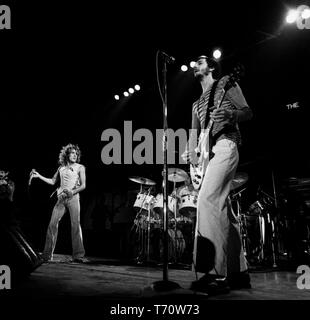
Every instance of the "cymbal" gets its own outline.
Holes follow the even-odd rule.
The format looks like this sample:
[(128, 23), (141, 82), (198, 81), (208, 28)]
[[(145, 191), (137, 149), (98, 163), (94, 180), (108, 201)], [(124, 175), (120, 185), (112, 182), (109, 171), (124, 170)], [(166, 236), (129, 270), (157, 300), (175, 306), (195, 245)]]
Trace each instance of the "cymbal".
[(156, 183), (154, 181), (143, 177), (133, 176), (134, 177), (130, 177), (129, 180), (130, 180), (137, 183), (147, 185), (156, 185)]
[(184, 170), (177, 168), (168, 168), (168, 180), (174, 182), (181, 182), (187, 180), (189, 176), (188, 175)]
[(248, 174), (243, 172), (240, 172), (236, 173), (231, 185), (231, 190), (233, 190), (238, 188), (247, 182), (248, 178)]

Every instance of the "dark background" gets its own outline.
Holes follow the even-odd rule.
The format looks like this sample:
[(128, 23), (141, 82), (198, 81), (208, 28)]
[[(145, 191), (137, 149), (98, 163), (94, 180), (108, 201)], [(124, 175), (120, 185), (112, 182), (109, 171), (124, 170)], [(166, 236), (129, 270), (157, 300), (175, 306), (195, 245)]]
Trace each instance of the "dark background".
[[(41, 250), (51, 210), (55, 200), (48, 198), (54, 189), (38, 179), (28, 186), (29, 171), (33, 168), (50, 178), (57, 168), (58, 155), (62, 146), (68, 143), (77, 143), (83, 152), (81, 161), (87, 168), (87, 188), (82, 194), (82, 228), (89, 224), (86, 212), (98, 195), (103, 194), (114, 202), (115, 195), (138, 189), (139, 185), (129, 180), (130, 176), (141, 176), (155, 180), (160, 190), (162, 165), (104, 165), (101, 160), (101, 151), (105, 144), (101, 139), (102, 131), (111, 127), (122, 130), (124, 120), (132, 120), (134, 129), (147, 128), (153, 132), (157, 128), (162, 128), (162, 103), (158, 90), (156, 74), (156, 51), (163, 50), (176, 58), (176, 63), (168, 66), (167, 80), (168, 96), (168, 126), (173, 129), (190, 128), (191, 104), (200, 95), (200, 88), (190, 72), (180, 73), (180, 66), (203, 54), (211, 55), (213, 49), (218, 46), (223, 50), (222, 67), (225, 75), (239, 61), (245, 66), (245, 74), (240, 83), (248, 103), (254, 112), (253, 121), (240, 125), (243, 138), (239, 171), (248, 173), (248, 203), (254, 202), (257, 189), (261, 188), (271, 195), (279, 191), (288, 179), (308, 177), (310, 168), (308, 157), (309, 116), (310, 30), (298, 30), (296, 25), (286, 25), (284, 19), (288, 8), (310, 3), (297, 1), (216, 2), (204, 1), (179, 2), (165, 1), (120, 3), (105, 1), (39, 2), (8, 1), (0, 3), (10, 5), (12, 13), (12, 30), (0, 30), (1, 49), (0, 54), (1, 123), (0, 128), (1, 146), (0, 169), (10, 171), (10, 176), (16, 183), (15, 199), (21, 209), (21, 216), (35, 243)], [(136, 83), (141, 84), (141, 90), (129, 98), (123, 98), (119, 101), (113, 100), (114, 94), (120, 94)], [(289, 110), (286, 105), (299, 102), (299, 108)], [(159, 60), (159, 76), (162, 81), (162, 60)], [(187, 165), (175, 165), (187, 171)], [(275, 178), (275, 190), (272, 184), (272, 173)], [(111, 222), (115, 213), (112, 204)]]

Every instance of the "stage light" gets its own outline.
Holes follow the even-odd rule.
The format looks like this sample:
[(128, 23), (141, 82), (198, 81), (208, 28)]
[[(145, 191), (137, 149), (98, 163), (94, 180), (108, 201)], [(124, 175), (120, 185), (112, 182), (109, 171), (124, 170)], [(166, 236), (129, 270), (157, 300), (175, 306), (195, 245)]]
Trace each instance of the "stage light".
[(141, 89), (139, 85), (135, 85), (134, 87), (136, 91), (139, 91)]
[(120, 99), (119, 95), (114, 95), (114, 99), (117, 100), (119, 100)]
[(130, 94), (126, 91), (122, 94), (126, 97), (130, 96), (128, 95)]
[(222, 53), (219, 49), (215, 49), (213, 52), (213, 56), (216, 60), (220, 59), (220, 58), (222, 54)]
[(182, 71), (185, 72), (189, 69), (188, 68), (186, 65), (182, 65), (181, 68)]
[(310, 8), (305, 8), (301, 13), (301, 17), (302, 19), (306, 19), (310, 18)]
[(296, 22), (296, 21), (298, 17), (298, 11), (294, 9), (293, 9), (289, 10), (289, 11), (286, 17), (286, 22), (291, 24), (292, 23)]
[(133, 88), (129, 88), (128, 91), (128, 92), (132, 94), (133, 92), (134, 94), (134, 89)]
[(194, 67), (196, 63), (195, 61), (191, 61), (190, 63), (190, 67), (193, 68), (194, 68)]

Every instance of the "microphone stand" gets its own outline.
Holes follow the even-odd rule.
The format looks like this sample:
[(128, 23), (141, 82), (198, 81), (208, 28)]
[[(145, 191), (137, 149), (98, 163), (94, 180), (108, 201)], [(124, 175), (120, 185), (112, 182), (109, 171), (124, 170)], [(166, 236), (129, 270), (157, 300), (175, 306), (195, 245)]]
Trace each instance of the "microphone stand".
[(167, 148), (168, 140), (167, 133), (168, 135), (167, 108), (167, 81), (166, 77), (167, 73), (167, 62), (169, 62), (169, 56), (163, 55), (164, 59), (163, 66), (163, 91), (164, 95), (163, 108), (163, 129), (164, 133), (163, 142), (163, 155), (164, 159), (163, 170), (163, 205), (164, 213), (163, 220), (164, 218), (163, 229), (163, 266), (163, 280), (154, 282), (153, 286), (154, 290), (159, 291), (166, 291), (175, 289), (180, 288), (180, 285), (174, 282), (168, 280), (168, 274), (168, 192), (167, 188), (168, 184), (168, 178), (167, 155)]
[[(271, 221), (271, 238), (272, 254), (273, 264), (273, 268), (276, 268), (277, 266), (276, 260), (275, 243), (277, 239), (276, 234), (275, 228), (276, 228), (274, 221), (274, 219), (272, 216)], [(272, 183), (273, 187), (274, 197), (275, 204), (276, 214), (278, 214), (278, 202), (276, 188), (275, 181), (274, 172), (273, 169), (271, 173), (272, 177)]]

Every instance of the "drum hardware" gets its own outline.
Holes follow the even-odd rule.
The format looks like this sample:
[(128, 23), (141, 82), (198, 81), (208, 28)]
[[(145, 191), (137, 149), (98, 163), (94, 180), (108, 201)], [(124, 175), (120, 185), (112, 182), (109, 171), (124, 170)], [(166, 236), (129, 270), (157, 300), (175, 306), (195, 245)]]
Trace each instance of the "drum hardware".
[(276, 261), (276, 257), (275, 244), (277, 240), (276, 237), (275, 229), (275, 225), (274, 220), (268, 211), (266, 213), (267, 218), (267, 222), (270, 226), (270, 230), (271, 240), (271, 251), (273, 266), (275, 269), (277, 266)]
[(258, 257), (258, 261), (261, 262), (263, 262), (265, 258), (265, 253), (264, 249), (265, 243), (265, 220), (261, 213), (260, 213), (258, 217), (259, 221), (260, 239), (260, 252)]
[(243, 172), (237, 172), (231, 184), (231, 190), (234, 190), (240, 187), (245, 184), (248, 180), (248, 174)]
[(275, 245), (276, 240), (275, 229), (274, 221), (272, 219), (271, 221), (271, 233), (272, 241), (271, 239), (272, 251), (273, 267), (276, 268), (277, 266), (276, 262)]
[[(261, 198), (252, 204), (251, 204), (247, 213), (248, 217), (256, 218), (258, 219), (259, 233), (259, 244), (257, 260), (258, 259), (257, 263), (264, 263), (268, 257), (272, 259), (272, 265), (275, 269), (277, 267), (276, 258), (276, 244), (277, 240), (275, 222), (274, 218), (269, 210), (270, 206), (270, 197), (267, 201), (265, 198)], [(266, 249), (269, 248), (267, 256)], [(257, 251), (253, 252), (251, 253), (257, 253)]]
[(169, 181), (173, 181), (173, 190), (171, 194), (172, 198), (174, 198), (175, 201), (173, 209), (174, 209), (174, 217), (173, 215), (174, 223), (174, 227), (173, 242), (174, 246), (173, 247), (173, 263), (177, 263), (181, 257), (180, 251), (181, 247), (181, 242), (180, 242), (183, 238), (183, 234), (181, 239), (180, 235), (179, 237), (180, 229), (179, 231), (177, 227), (178, 225), (177, 215), (178, 211), (178, 206), (176, 186), (176, 182), (181, 182), (186, 180), (180, 180), (185, 177), (184, 174), (187, 176), (186, 172), (180, 169), (172, 168), (169, 175), (169, 168), (168, 171), (168, 179)]
[[(250, 221), (256, 221), (255, 227), (258, 223), (258, 242), (255, 248), (251, 247), (256, 244), (255, 239), (253, 238), (255, 230), (251, 230), (251, 235), (252, 239), (249, 237), (247, 239), (247, 255), (249, 259), (253, 258), (254, 259), (253, 255), (256, 255), (257, 257), (256, 263), (262, 264), (265, 260), (265, 231), (266, 227), (265, 220), (263, 213), (264, 208), (259, 201), (255, 201), (254, 203), (250, 205), (249, 210), (244, 217), (245, 227), (247, 231), (247, 235), (249, 236), (249, 229), (247, 218)], [(252, 242), (253, 239), (253, 244)]]
[(149, 209), (153, 202), (153, 197), (150, 195), (152, 187), (148, 188), (147, 192), (143, 192), (143, 185), (148, 185), (153, 186), (157, 184), (152, 180), (143, 177), (133, 176), (128, 178), (130, 179), (129, 180), (140, 184), (140, 191), (137, 196), (137, 198), (134, 204), (134, 208), (138, 211), (136, 216), (134, 220), (136, 223), (136, 220), (141, 214), (143, 210), (145, 210), (150, 211), (147, 209)]
[(168, 168), (168, 180), (175, 183), (177, 182), (181, 182), (185, 181), (190, 178), (189, 177), (187, 173), (183, 170), (178, 168)]
[[(163, 257), (163, 253), (164, 239), (162, 239), (164, 234), (163, 225), (164, 211), (163, 196), (162, 192), (154, 196), (151, 193), (153, 185), (153, 181), (149, 179), (140, 177), (129, 177), (130, 180), (140, 184), (140, 191), (138, 191), (134, 207), (137, 212), (132, 229), (136, 234), (138, 242), (138, 251), (136, 260), (138, 264), (154, 262)], [(191, 195), (191, 199), (187, 199), (187, 201), (182, 208), (184, 213), (190, 209), (193, 211), (184, 216), (180, 214), (180, 208), (181, 202), (176, 185), (179, 182), (188, 181), (188, 176), (186, 172), (177, 168), (171, 168), (169, 171), (169, 181), (173, 181), (173, 190), (168, 196), (168, 212), (167, 216), (168, 222), (168, 255), (169, 265), (172, 265), (181, 267), (181, 262), (188, 240), (190, 248), (191, 237), (194, 235), (194, 219), (196, 215), (196, 203), (194, 197), (197, 202), (198, 193), (195, 189), (196, 193)], [(141, 189), (143, 184), (151, 187), (146, 190)]]
[[(262, 199), (258, 200), (251, 204), (247, 212), (243, 213), (241, 209), (240, 202), (242, 196), (242, 192), (247, 189), (245, 188), (240, 191), (234, 194), (230, 195), (230, 199), (236, 203), (236, 208), (238, 220), (240, 226), (240, 230), (243, 248), (246, 257), (248, 261), (255, 255), (258, 263), (264, 263), (267, 257), (266, 252), (266, 236), (271, 237), (271, 253), (273, 261), (273, 266), (276, 267), (275, 258), (275, 249), (274, 245), (275, 237), (275, 233), (274, 222), (267, 208), (267, 202)], [(255, 219), (258, 226), (258, 240), (257, 247), (253, 248), (253, 244), (251, 241), (250, 236), (254, 236), (249, 231), (254, 231), (249, 229), (248, 222), (250, 219)], [(238, 183), (239, 187), (244, 184), (245, 179), (241, 178)], [(271, 229), (265, 229), (267, 224)], [(234, 188), (236, 188), (236, 184)]]
[[(163, 202), (163, 195), (164, 194), (160, 193), (156, 196), (154, 204), (152, 210), (160, 216), (160, 218), (163, 218), (164, 211)], [(169, 219), (173, 218), (174, 214), (174, 209), (176, 205), (175, 203), (176, 199), (171, 195), (169, 195), (168, 198), (168, 217)]]
[(137, 224), (136, 233), (138, 236), (138, 255), (136, 259), (134, 260), (136, 260), (138, 264), (145, 263), (151, 263), (151, 235), (155, 230), (157, 225), (155, 220), (151, 217), (151, 209), (149, 209), (149, 211), (148, 215), (144, 216), (143, 215), (141, 219)]
[(242, 243), (243, 248), (245, 257), (247, 257), (249, 254), (248, 239), (248, 235), (246, 221), (246, 215), (242, 212), (240, 202), (242, 196), (242, 192), (246, 190), (246, 187), (238, 192), (229, 196), (229, 201), (235, 201), (237, 206), (236, 208), (237, 214), (237, 219), (239, 223)]
[[(148, 188), (147, 192), (143, 192), (142, 186), (145, 185), (153, 186), (157, 184), (149, 179), (135, 176), (128, 179), (132, 181), (140, 184), (140, 191), (137, 196), (137, 198), (135, 202), (134, 207), (138, 211), (135, 217), (133, 226), (131, 230), (136, 226), (139, 235), (140, 243), (141, 244), (139, 254), (136, 260), (139, 262), (143, 259), (145, 255), (148, 263), (150, 260), (150, 238), (151, 216), (151, 210), (154, 203), (154, 198), (151, 194), (152, 187)], [(146, 224), (147, 234), (145, 238), (145, 232), (144, 219), (143, 219), (145, 211), (147, 211), (146, 220)]]
[(149, 185), (153, 186), (157, 184), (154, 181), (143, 177), (133, 176), (134, 177), (130, 177), (129, 180), (130, 180), (137, 183), (141, 184), (141, 188), (142, 186), (143, 185)]

